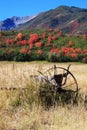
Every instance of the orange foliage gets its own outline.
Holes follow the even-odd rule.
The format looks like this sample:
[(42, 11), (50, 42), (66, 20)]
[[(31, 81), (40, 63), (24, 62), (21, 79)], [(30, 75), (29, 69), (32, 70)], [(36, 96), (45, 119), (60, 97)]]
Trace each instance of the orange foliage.
[(23, 38), (23, 34), (21, 33), (17, 33), (19, 34), (15, 37), (20, 40)]
[(37, 47), (41, 47), (43, 43), (41, 42), (36, 42), (35, 45)]
[(62, 31), (59, 31), (58, 36), (60, 37), (64, 36), (63, 35)]
[(52, 39), (52, 37), (50, 36), (48, 36), (48, 43), (51, 43)]
[(55, 49), (51, 49), (50, 52), (53, 53), (59, 53), (61, 51), (57, 48), (53, 48)]
[(33, 44), (31, 44), (33, 43), (29, 44), (29, 48), (32, 49), (33, 48)]
[(76, 47), (75, 52), (81, 54), (82, 53), (82, 49), (81, 48), (77, 48)]
[(46, 38), (46, 32), (43, 33), (43, 38)]
[(37, 53), (37, 54), (42, 55), (43, 53), (43, 51), (42, 50), (38, 50)]
[(69, 48), (65, 47), (62, 47), (62, 50), (61, 50), (63, 54), (69, 53)]
[(22, 48), (20, 51), (20, 53), (26, 54), (27, 53), (27, 49), (26, 48)]
[(72, 53), (71, 56), (73, 58), (77, 58), (78, 55), (76, 53)]
[(66, 46), (71, 47), (72, 47), (73, 43), (72, 41), (69, 41), (68, 45)]
[(38, 34), (34, 33), (36, 34), (31, 34), (29, 39), (28, 42), (30, 44), (38, 41), (39, 39), (39, 38)]

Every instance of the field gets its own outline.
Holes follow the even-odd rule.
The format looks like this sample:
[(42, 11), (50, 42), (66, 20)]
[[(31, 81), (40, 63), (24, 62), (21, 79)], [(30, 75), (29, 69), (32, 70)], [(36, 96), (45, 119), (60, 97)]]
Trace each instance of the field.
[[(42, 72), (48, 68), (53, 67), (54, 63), (42, 62), (41, 61), (35, 62), (8, 62), (2, 61), (4, 62), (0, 62), (0, 112), (0, 130), (46, 130), (44, 129), (51, 130), (87, 130), (87, 100), (85, 100), (85, 105), (84, 102), (85, 97), (86, 99), (87, 93), (87, 64), (77, 63), (71, 63), (70, 71), (73, 73), (77, 80), (79, 88), (80, 88), (79, 93), (79, 94), (82, 98), (83, 99), (79, 100), (78, 105), (74, 106), (72, 106), (72, 104), (56, 106), (56, 108), (52, 107), (48, 110), (43, 108), (40, 103), (37, 96), (37, 91), (38, 91), (33, 81), (32, 84), (29, 78), (30, 74), (38, 74), (38, 69)], [(58, 66), (64, 67), (66, 68), (70, 63), (55, 63)], [(25, 90), (21, 88), (25, 88), (28, 87), (28, 90)], [(16, 89), (14, 91), (14, 88), (18, 88)]]

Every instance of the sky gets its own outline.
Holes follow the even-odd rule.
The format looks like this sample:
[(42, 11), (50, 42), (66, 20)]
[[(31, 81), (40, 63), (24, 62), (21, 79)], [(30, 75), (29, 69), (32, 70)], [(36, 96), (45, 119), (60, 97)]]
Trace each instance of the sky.
[(2, 20), (6, 20), (4, 19), (9, 18), (13, 16), (21, 16), (19, 17), (26, 16), (30, 16), (38, 14), (42, 12), (48, 11), (48, 10), (57, 8), (57, 7), (62, 5), (73, 6), (84, 8), (87, 8), (87, 0), (82, 0), (84, 1), (80, 0), (0, 0), (0, 21)]

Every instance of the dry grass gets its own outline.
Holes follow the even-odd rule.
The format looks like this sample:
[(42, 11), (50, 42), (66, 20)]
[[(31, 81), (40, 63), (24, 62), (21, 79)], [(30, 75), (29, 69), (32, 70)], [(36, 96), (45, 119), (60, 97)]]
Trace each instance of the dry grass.
[[(39, 105), (37, 105), (35, 104), (32, 99), (33, 104), (34, 105), (30, 107), (29, 103), (28, 103), (25, 95), (25, 92), (21, 90), (0, 90), (0, 130), (46, 130), (44, 129), (51, 130), (87, 130), (87, 111), (83, 104), (79, 104), (78, 106), (74, 106), (72, 107), (71, 105), (63, 106), (59, 106), (55, 108), (51, 108), (48, 110), (44, 110), (39, 103)], [(8, 62), (0, 62), (0, 87), (7, 88), (13, 87), (19, 88), (26, 87), (26, 86), (29, 82), (29, 75), (33, 74), (37, 74), (37, 70), (41, 70), (41, 72), (42, 72), (48, 68), (49, 68), (53, 66), (53, 63), (41, 62), (32, 62), (26, 63), (28, 62), (22, 63)], [(80, 89), (80, 93), (83, 94), (83, 98), (86, 93), (87, 96), (87, 64), (80, 64), (72, 63), (70, 70), (75, 76), (79, 85)], [(67, 67), (69, 63), (57, 63), (56, 65), (58, 66)], [(33, 98), (32, 95), (32, 88), (29, 89), (30, 93), (26, 95), (28, 99)], [(36, 96), (36, 95), (33, 91), (34, 96)], [(39, 100), (37, 99), (35, 98), (35, 100)]]
[[(28, 62), (19, 63), (11, 62), (13, 63), (9, 62), (0, 62), (0, 87), (8, 87), (6, 88), (13, 87), (25, 87), (27, 82), (26, 82), (29, 78), (29, 76), (33, 74), (35, 75), (36, 74), (40, 74), (36, 71), (41, 70), (39, 71), (43, 72), (49, 68), (50, 68), (54, 65), (53, 63), (41, 62), (43, 63), (39, 62), (32, 62), (28, 63)], [(72, 64), (70, 68), (70, 71), (73, 73), (77, 80), (78, 84), (81, 89), (81, 91), (85, 91), (83, 92), (87, 91), (87, 64), (80, 64), (70, 63)], [(67, 66), (70, 64), (68, 63), (58, 63), (55, 65), (67, 68)]]
[(19, 107), (15, 110), (10, 109), (8, 110), (2, 110), (0, 113), (0, 130), (46, 130), (44, 129), (51, 130), (87, 130), (87, 111), (82, 107), (75, 107), (68, 109), (70, 108), (64, 107), (59, 107), (54, 109), (52, 108), (48, 111), (46, 111), (40, 108), (38, 108), (35, 106), (34, 106), (31, 111), (27, 106), (27, 108)]

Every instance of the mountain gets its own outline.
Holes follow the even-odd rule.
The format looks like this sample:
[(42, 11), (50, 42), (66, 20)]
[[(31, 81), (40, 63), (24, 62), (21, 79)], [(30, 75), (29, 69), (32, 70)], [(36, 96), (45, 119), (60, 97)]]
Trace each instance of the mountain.
[(39, 28), (45, 28), (60, 29), (66, 33), (87, 33), (87, 9), (80, 8), (72, 6), (71, 7), (67, 6), (60, 6), (56, 8), (45, 12), (41, 13), (34, 18), (23, 24), (19, 27), (16, 29), (22, 30), (26, 29)]
[(14, 29), (22, 24), (23, 24), (36, 17), (36, 15), (32, 16), (28, 16), (20, 17), (13, 16), (12, 18), (8, 18), (2, 21), (0, 21), (0, 30), (9, 30)]
[(9, 30), (14, 29), (21, 30), (37, 28), (44, 29), (46, 28), (59, 29), (66, 33), (87, 33), (87, 9), (85, 9), (77, 7), (71, 6), (72, 7), (68, 6), (60, 6), (54, 9), (48, 10), (50, 11), (43, 12), (37, 15), (33, 16), (18, 17), (14, 16), (12, 18), (8, 18), (2, 21), (0, 21), (0, 30)]

